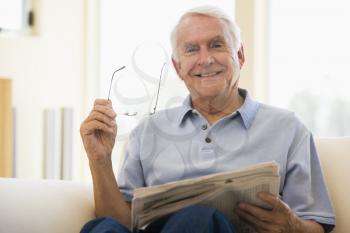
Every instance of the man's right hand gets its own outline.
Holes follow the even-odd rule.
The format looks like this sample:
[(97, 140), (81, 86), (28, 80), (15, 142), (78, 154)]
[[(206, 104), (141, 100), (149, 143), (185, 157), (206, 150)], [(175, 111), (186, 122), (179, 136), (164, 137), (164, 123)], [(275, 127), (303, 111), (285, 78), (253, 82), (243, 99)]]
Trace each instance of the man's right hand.
[(88, 117), (83, 121), (80, 128), (80, 132), (86, 152), (90, 161), (90, 162), (101, 161), (105, 160), (110, 158), (115, 141), (116, 136), (117, 132), (117, 127), (115, 119), (116, 114), (113, 110), (111, 101), (103, 99), (95, 99), (94, 106)]
[(131, 225), (131, 210), (130, 205), (126, 202), (120, 191), (113, 171), (111, 157), (112, 150), (115, 143), (117, 128), (115, 119), (116, 115), (112, 108), (112, 104), (110, 100), (98, 99), (94, 101), (94, 106), (88, 117), (81, 123), (80, 131), (84, 146), (89, 159), (91, 172), (93, 181), (94, 191), (95, 209), (96, 217), (111, 216), (125, 226), (130, 229)]

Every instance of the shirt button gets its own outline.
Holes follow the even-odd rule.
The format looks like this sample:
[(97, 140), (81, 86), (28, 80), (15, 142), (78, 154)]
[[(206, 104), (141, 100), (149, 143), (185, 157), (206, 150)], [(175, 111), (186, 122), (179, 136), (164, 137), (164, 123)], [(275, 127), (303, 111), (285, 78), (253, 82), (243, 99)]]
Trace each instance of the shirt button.
[(205, 125), (202, 125), (201, 129), (204, 130), (206, 130), (208, 128), (207, 124), (203, 124)]
[(205, 137), (205, 141), (208, 143), (211, 143), (211, 138), (207, 137), (206, 139)]

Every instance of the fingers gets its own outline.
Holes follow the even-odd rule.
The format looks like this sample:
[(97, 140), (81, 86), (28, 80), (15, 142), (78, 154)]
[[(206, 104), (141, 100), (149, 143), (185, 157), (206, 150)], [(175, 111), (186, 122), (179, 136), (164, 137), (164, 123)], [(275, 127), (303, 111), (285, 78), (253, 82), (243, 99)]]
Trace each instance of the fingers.
[(113, 127), (117, 124), (116, 123), (115, 118), (112, 118), (103, 113), (100, 112), (93, 109), (85, 121), (86, 122), (94, 121), (96, 120), (108, 126)]
[(112, 106), (112, 104), (111, 100), (103, 99), (95, 99), (94, 104), (94, 106), (97, 105)]
[(272, 216), (270, 210), (266, 210), (256, 206), (244, 203), (240, 203), (238, 206), (238, 209), (248, 213), (249, 214), (256, 217), (258, 219), (263, 220), (261, 221), (266, 221), (270, 222), (274, 220), (273, 214)]
[(113, 118), (117, 115), (116, 114), (113, 110), (112, 106), (112, 102), (109, 100), (101, 99), (97, 99), (94, 101), (94, 105), (93, 110), (95, 110), (107, 115), (112, 118)]
[(114, 119), (116, 116), (116, 114), (113, 109), (112, 106), (94, 105), (96, 106), (94, 106), (92, 111), (96, 111), (106, 115), (107, 116)]
[(269, 204), (274, 209), (272, 210), (280, 211), (284, 211), (288, 212), (290, 210), (289, 206), (285, 203), (278, 197), (277, 196), (267, 192), (260, 192), (258, 195), (259, 198), (263, 201)]
[(293, 213), (287, 204), (285, 203), (276, 196), (266, 192), (261, 192), (257, 195), (261, 200), (268, 204), (272, 206), (272, 210), (268, 210), (246, 203), (240, 203), (235, 210), (238, 216), (242, 218), (246, 222), (250, 225), (254, 227), (258, 232), (292, 232), (288, 230), (290, 230), (292, 226)]
[(115, 120), (116, 114), (113, 110), (111, 101), (102, 99), (96, 99), (94, 103), (94, 106), (88, 117), (84, 120), (81, 126), (81, 134), (89, 134), (93, 133), (94, 130), (101, 130), (107, 132), (114, 133), (116, 130), (116, 122)]
[(269, 224), (263, 221), (262, 221), (253, 215), (252, 215), (244, 210), (239, 208), (235, 209), (235, 211), (238, 216), (249, 225), (251, 226), (256, 230), (260, 232), (263, 231), (269, 232), (267, 231), (269, 228)]
[(94, 133), (94, 130), (99, 130), (111, 133), (113, 133), (115, 132), (115, 128), (109, 126), (103, 123), (96, 120), (92, 120), (94, 121), (86, 122), (85, 122), (83, 126), (81, 128), (81, 133), (84, 134), (90, 134)]

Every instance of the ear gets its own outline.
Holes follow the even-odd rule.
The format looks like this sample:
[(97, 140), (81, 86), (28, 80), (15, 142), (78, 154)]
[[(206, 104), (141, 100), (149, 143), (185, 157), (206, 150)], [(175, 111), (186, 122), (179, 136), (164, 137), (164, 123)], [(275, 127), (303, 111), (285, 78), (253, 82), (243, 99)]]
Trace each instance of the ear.
[(176, 72), (180, 78), (181, 79), (182, 79), (179, 72), (181, 68), (180, 62), (179, 64), (174, 58), (170, 59), (172, 60), (172, 63), (176, 71)]
[(244, 51), (243, 44), (241, 44), (240, 50), (239, 48), (237, 55), (238, 53), (239, 64), (240, 62), (240, 67), (241, 69), (245, 61)]

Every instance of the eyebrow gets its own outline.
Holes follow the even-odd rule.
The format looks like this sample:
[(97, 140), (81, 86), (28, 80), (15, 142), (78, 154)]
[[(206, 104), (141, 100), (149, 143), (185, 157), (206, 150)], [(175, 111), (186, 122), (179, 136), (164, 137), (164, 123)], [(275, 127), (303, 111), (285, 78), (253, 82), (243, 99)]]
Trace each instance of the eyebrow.
[(188, 43), (184, 43), (183, 48), (194, 47), (198, 45), (191, 43), (186, 42)]
[[(218, 41), (226, 43), (226, 41), (224, 37), (220, 35), (218, 35), (208, 40), (209, 43)], [(182, 47), (184, 48), (193, 47), (197, 46), (197, 44), (190, 42), (185, 42)]]
[(225, 42), (226, 44), (226, 42), (225, 38), (219, 35), (217, 36), (216, 36), (209, 40), (211, 42), (217, 42), (215, 41)]

